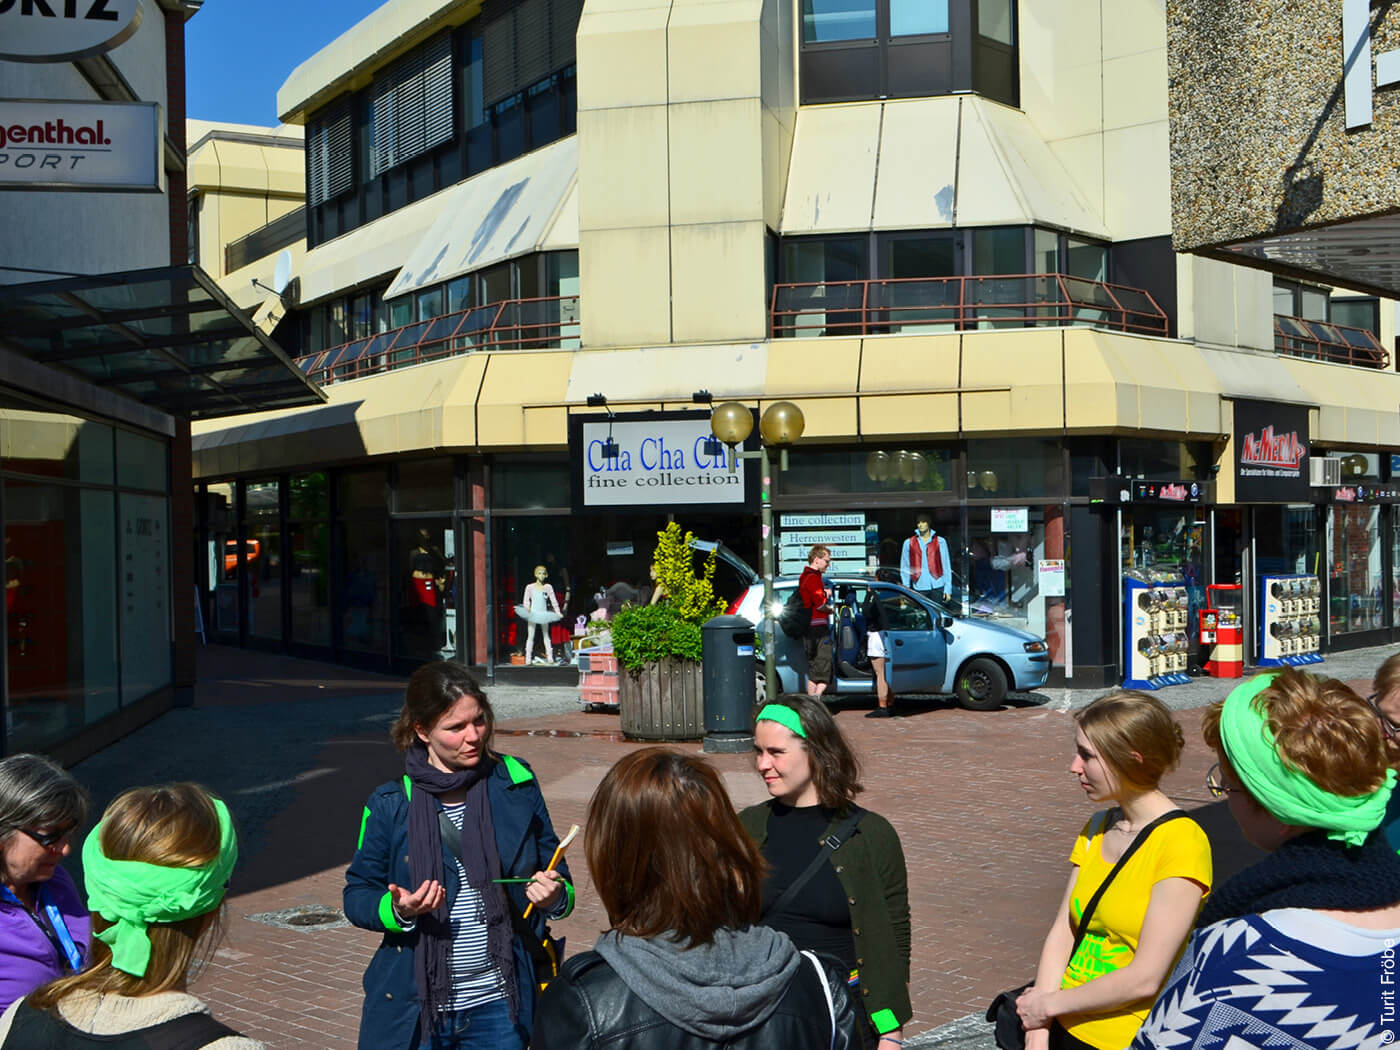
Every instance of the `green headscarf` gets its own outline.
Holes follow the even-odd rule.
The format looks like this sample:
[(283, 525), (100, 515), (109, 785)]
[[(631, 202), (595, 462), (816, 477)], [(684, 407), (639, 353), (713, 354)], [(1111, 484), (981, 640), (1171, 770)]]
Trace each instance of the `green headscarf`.
[(798, 712), (785, 704), (770, 703), (763, 707), (756, 717), (755, 721), (773, 721), (784, 726), (797, 736), (805, 739), (807, 735), (803, 727)]
[(99, 823), (88, 836), (83, 846), (83, 869), (90, 911), (115, 924), (93, 935), (111, 948), (114, 968), (137, 977), (144, 977), (152, 951), (147, 928), (150, 923), (172, 923), (213, 911), (223, 899), (237, 855), (236, 835), (225, 803), (212, 798), (220, 822), (221, 839), (219, 853), (212, 861), (200, 868), (168, 867), (137, 861), (108, 859), (101, 850), (100, 841), (103, 824)]
[(1328, 838), (1359, 846), (1381, 822), (1397, 778), (1394, 770), (1389, 770), (1382, 786), (1372, 793), (1358, 796), (1340, 796), (1324, 790), (1302, 772), (1286, 764), (1279, 753), (1259, 695), (1273, 684), (1274, 673), (1260, 674), (1233, 689), (1223, 704), (1220, 721), (1221, 743), (1232, 766), (1249, 792), (1277, 819), (1290, 824), (1327, 830)]

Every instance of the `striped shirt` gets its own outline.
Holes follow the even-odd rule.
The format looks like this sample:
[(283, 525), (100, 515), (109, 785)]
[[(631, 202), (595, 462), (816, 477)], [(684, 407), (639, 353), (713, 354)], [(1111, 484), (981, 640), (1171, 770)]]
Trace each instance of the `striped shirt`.
[[(453, 860), (457, 867), (460, 890), (450, 910), (450, 968), (452, 976), (451, 1010), (469, 1009), (504, 997), (504, 979), (490, 958), (483, 900), (479, 891), (470, 885), (461, 861)], [(449, 819), (460, 830), (463, 824), (465, 803), (442, 806)]]

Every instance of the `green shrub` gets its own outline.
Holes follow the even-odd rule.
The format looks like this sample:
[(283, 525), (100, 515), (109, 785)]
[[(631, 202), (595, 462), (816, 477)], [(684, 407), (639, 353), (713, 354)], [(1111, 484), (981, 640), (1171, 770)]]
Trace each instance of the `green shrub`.
[(674, 603), (662, 602), (655, 605), (626, 607), (614, 617), (611, 627), (613, 649), (620, 665), (631, 672), (641, 671), (645, 665), (670, 658), (699, 662), (701, 658), (701, 633), (699, 625), (684, 618)]

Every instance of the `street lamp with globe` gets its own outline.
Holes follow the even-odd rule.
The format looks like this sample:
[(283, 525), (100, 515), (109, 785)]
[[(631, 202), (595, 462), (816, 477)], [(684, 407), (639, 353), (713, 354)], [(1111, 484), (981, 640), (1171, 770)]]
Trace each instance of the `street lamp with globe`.
[(740, 402), (730, 401), (716, 406), (712, 411), (710, 422), (713, 435), (729, 449), (729, 470), (735, 470), (739, 458), (757, 457), (760, 465), (761, 569), (764, 590), (762, 624), (766, 698), (771, 702), (779, 693), (775, 663), (774, 600), (773, 591), (774, 563), (771, 494), (771, 463), (769, 447), (780, 450), (780, 470), (788, 467), (787, 448), (800, 439), (805, 427), (805, 419), (800, 407), (788, 401), (774, 402), (765, 409), (759, 422), (760, 446), (757, 452), (741, 452), (737, 450), (753, 431), (752, 409)]

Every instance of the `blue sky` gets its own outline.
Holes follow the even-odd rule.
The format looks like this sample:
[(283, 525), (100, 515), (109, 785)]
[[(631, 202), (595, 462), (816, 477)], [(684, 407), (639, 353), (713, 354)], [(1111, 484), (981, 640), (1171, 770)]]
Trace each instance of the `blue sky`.
[(384, 0), (205, 0), (202, 8), (186, 25), (187, 89), (187, 115), (192, 118), (264, 125), (277, 124), (276, 92), (293, 68), (382, 4)]

